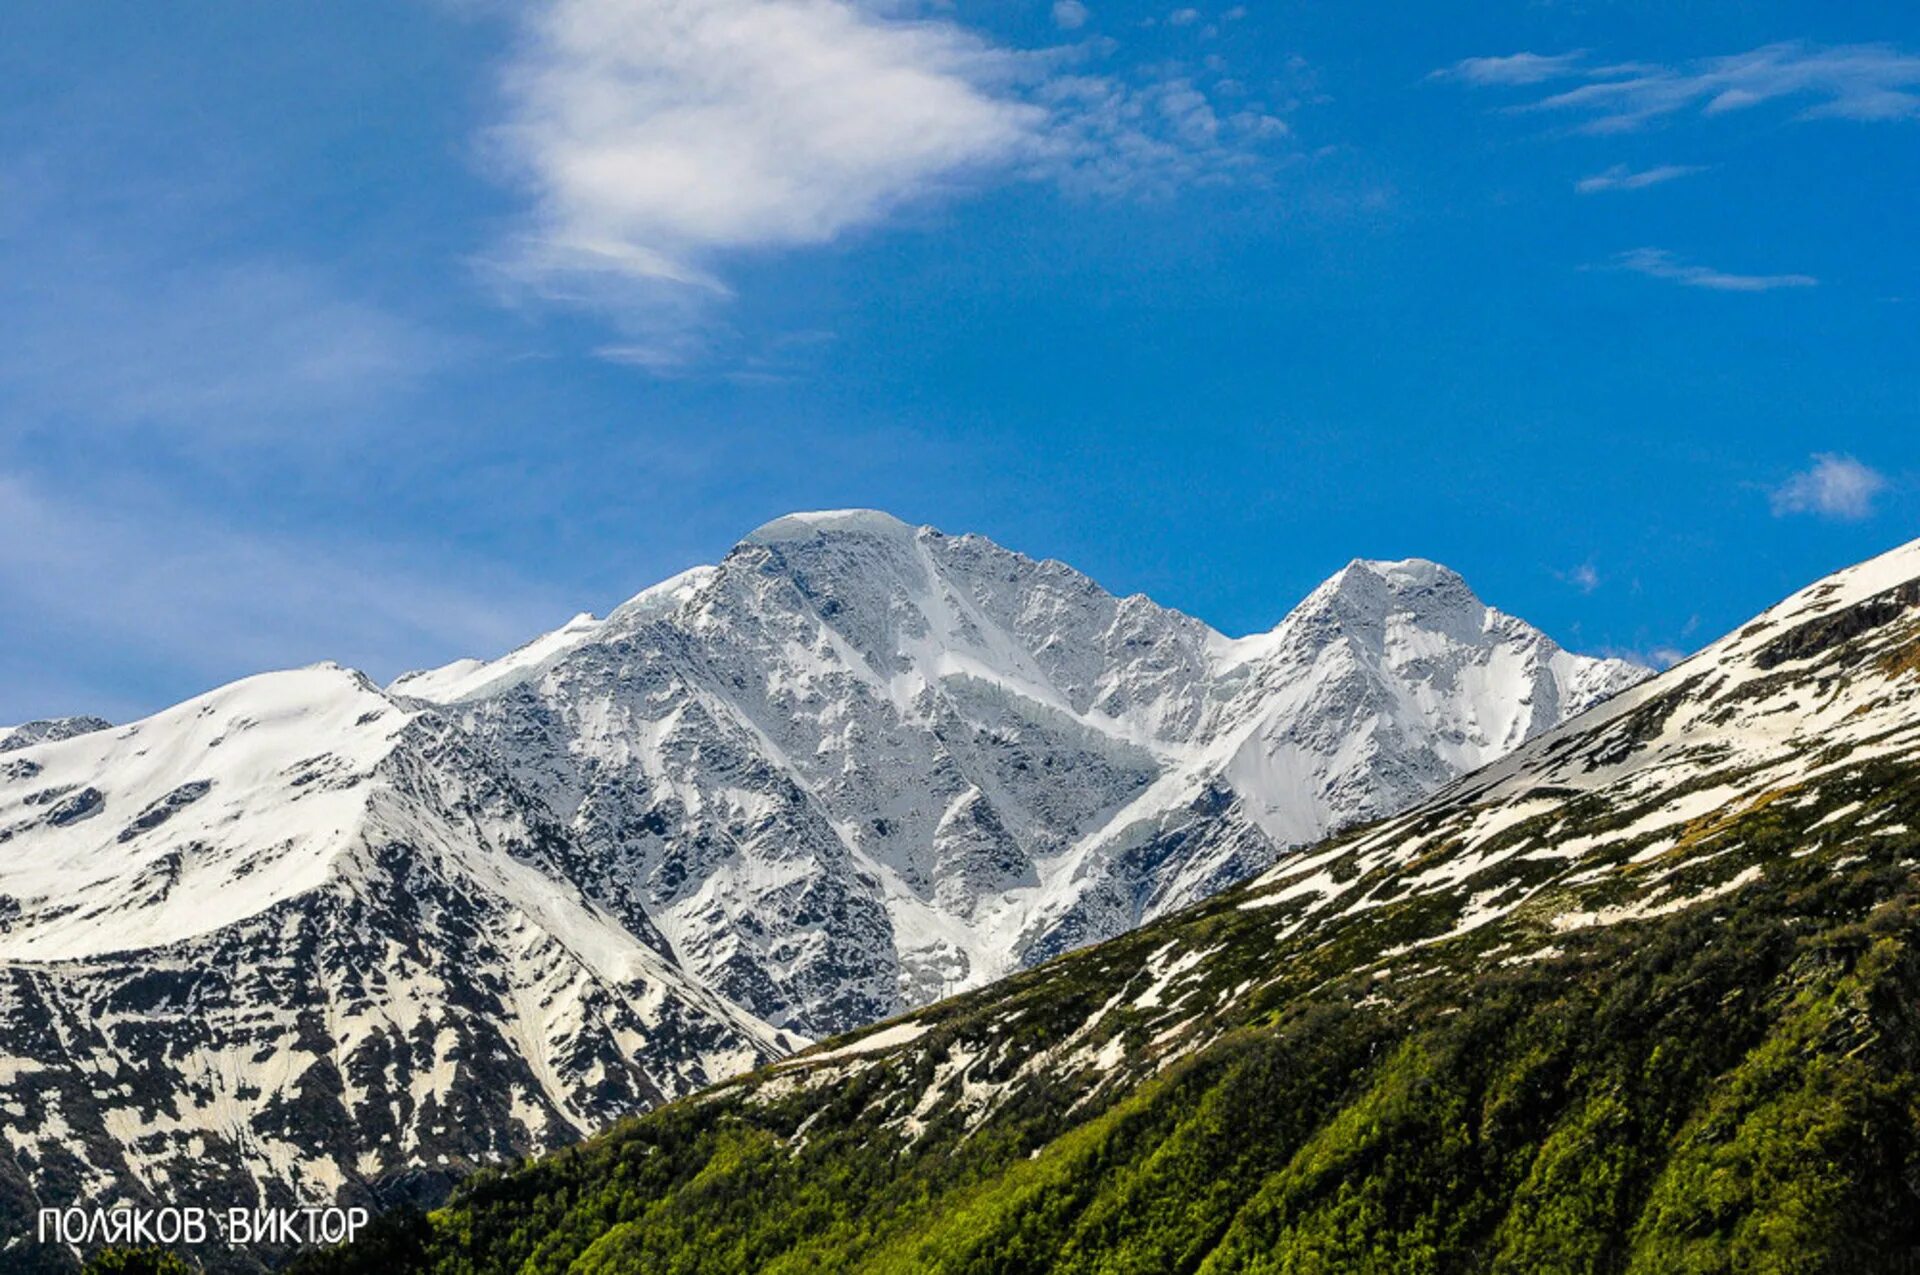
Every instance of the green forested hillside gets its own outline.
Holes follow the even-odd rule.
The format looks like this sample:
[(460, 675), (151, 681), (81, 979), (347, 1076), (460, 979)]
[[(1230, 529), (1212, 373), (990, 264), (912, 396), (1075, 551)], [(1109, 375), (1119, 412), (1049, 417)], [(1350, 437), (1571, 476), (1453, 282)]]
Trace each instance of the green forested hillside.
[(577, 1148), (504, 1175), (482, 1174), (431, 1217), (399, 1217), (352, 1250), (308, 1256), (302, 1270), (482, 1272), (1450, 1272), (1852, 1272), (1920, 1267), (1920, 642), (1915, 589), (1882, 561), (1794, 598), (1724, 643), (1421, 810), (1330, 844), (1199, 909), (657, 1111)]

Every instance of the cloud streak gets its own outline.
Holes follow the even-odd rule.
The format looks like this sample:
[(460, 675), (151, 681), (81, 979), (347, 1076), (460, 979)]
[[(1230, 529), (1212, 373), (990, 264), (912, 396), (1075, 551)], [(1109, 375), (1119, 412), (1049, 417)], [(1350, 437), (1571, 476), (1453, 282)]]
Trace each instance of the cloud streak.
[(1584, 115), (1581, 131), (1598, 133), (1626, 132), (1676, 114), (1724, 115), (1780, 101), (1801, 103), (1799, 118), (1884, 121), (1920, 119), (1920, 57), (1886, 44), (1824, 46), (1795, 41), (1775, 43), (1741, 53), (1668, 64), (1638, 62), (1596, 65), (1579, 53), (1543, 56), (1526, 53), (1505, 57), (1469, 58), (1436, 74), (1475, 86), (1529, 86), (1580, 80), (1516, 109)]
[(1522, 52), (1510, 55), (1470, 57), (1433, 73), (1431, 78), (1454, 80), (1476, 86), (1520, 86), (1538, 84), (1572, 74), (1584, 55), (1578, 52), (1550, 55)]
[[(601, 310), (625, 320), (629, 339), (613, 344), (630, 361), (663, 365), (682, 359), (729, 290), (723, 268), (740, 254), (813, 247), (886, 222), (906, 208), (1008, 180), (1050, 180), (1084, 191), (1140, 191), (1245, 173), (1285, 126), (1261, 110), (1221, 114), (1209, 96), (1185, 79), (1136, 82), (1082, 70), (1094, 48), (1022, 52), (999, 46), (952, 22), (887, 16), (847, 0), (558, 0), (538, 10), (504, 78), (506, 118), (490, 135), (491, 152), (530, 200), (526, 223), (494, 261), (504, 278), (549, 300)], [(1085, 11), (1072, 3), (1059, 10), (1069, 23)]]
[(1776, 517), (1807, 514), (1844, 521), (1861, 521), (1873, 515), (1878, 497), (1888, 488), (1888, 481), (1882, 474), (1849, 455), (1834, 453), (1822, 453), (1814, 455), (1811, 467), (1793, 475), (1769, 494), (1771, 510)]
[(219, 443), (290, 436), (295, 426), (323, 418), (333, 430), (350, 429), (377, 406), (404, 395), (459, 357), (458, 344), (388, 309), (349, 295), (321, 273), (297, 265), (265, 260), (183, 265), (162, 269), (53, 236), (35, 244), (40, 255), (8, 254), (16, 290), (0, 314), (0, 399), (10, 406), (0, 437), (39, 422), (167, 431)]
[(1701, 166), (1681, 165), (1662, 165), (1636, 171), (1623, 164), (1617, 164), (1600, 173), (1591, 175), (1576, 182), (1575, 188), (1578, 193), (1584, 194), (1643, 189), (1704, 171)]
[(1819, 282), (1816, 277), (1804, 274), (1753, 275), (1732, 273), (1682, 261), (1666, 250), (1651, 248), (1639, 248), (1619, 254), (1614, 261), (1619, 268), (1648, 277), (1673, 282), (1688, 287), (1727, 292), (1756, 293), (1785, 289), (1815, 287)]

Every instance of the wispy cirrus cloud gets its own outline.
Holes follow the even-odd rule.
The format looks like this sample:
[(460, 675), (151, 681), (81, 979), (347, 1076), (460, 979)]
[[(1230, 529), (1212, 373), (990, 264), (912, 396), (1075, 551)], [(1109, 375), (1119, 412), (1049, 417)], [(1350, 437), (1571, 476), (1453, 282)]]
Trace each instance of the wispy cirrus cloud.
[(1592, 562), (1587, 561), (1567, 571), (1555, 573), (1564, 581), (1585, 594), (1590, 594), (1599, 588), (1602, 582), (1600, 574)]
[(1791, 476), (1769, 492), (1770, 506), (1775, 517), (1799, 514), (1810, 514), (1843, 521), (1860, 521), (1873, 516), (1878, 498), (1890, 486), (1884, 475), (1850, 455), (1835, 453), (1820, 453), (1813, 456), (1810, 467)]
[(1546, 56), (1527, 51), (1509, 55), (1469, 57), (1432, 73), (1430, 78), (1454, 80), (1477, 86), (1520, 86), (1538, 84), (1572, 74), (1585, 54), (1580, 51)]
[(1617, 254), (1613, 263), (1620, 269), (1689, 287), (1728, 292), (1757, 293), (1780, 289), (1815, 287), (1819, 282), (1816, 277), (1799, 273), (1762, 275), (1732, 273), (1681, 260), (1669, 251), (1655, 248), (1640, 248)]
[(1601, 172), (1581, 179), (1574, 184), (1578, 193), (1585, 194), (1642, 189), (1705, 171), (1702, 166), (1669, 164), (1634, 170), (1625, 164), (1616, 164)]
[[(664, 369), (703, 347), (716, 303), (730, 296), (725, 265), (740, 254), (804, 248), (887, 222), (906, 208), (1007, 181), (1047, 180), (1085, 192), (1134, 194), (1248, 174), (1286, 127), (1257, 105), (1225, 110), (1194, 80), (1177, 75), (1133, 77), (1093, 71), (1098, 45), (1028, 52), (1002, 46), (950, 20), (894, 16), (848, 0), (557, 0), (538, 9), (505, 75), (506, 118), (490, 134), (492, 152), (531, 205), (519, 232), (492, 260), (504, 279), (548, 299), (599, 310), (620, 320), (626, 337), (608, 347), (626, 360)], [(1056, 10), (1069, 25), (1084, 16), (1083, 5)]]
[(1525, 86), (1580, 81), (1515, 108), (1583, 116), (1582, 131), (1601, 133), (1630, 131), (1662, 118), (1690, 112), (1716, 116), (1776, 102), (1800, 103), (1799, 117), (1879, 121), (1920, 119), (1920, 56), (1885, 43), (1827, 46), (1789, 40), (1730, 55), (1671, 63), (1595, 63), (1581, 53), (1464, 59), (1436, 75), (1478, 86)]

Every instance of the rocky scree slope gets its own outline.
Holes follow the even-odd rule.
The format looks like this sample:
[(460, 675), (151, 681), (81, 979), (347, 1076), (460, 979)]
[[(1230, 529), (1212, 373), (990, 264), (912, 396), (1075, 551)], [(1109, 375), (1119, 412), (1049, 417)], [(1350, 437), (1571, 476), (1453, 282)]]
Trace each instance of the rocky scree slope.
[(1114, 940), (764, 1068), (518, 1171), (477, 1177), (432, 1217), (398, 1215), (360, 1247), (308, 1257), (302, 1271), (1352, 1272), (1886, 1271), (1920, 1248), (1920, 541), (1804, 590), (1688, 661), (1539, 738), (1424, 804), (1281, 862), (1258, 879)]

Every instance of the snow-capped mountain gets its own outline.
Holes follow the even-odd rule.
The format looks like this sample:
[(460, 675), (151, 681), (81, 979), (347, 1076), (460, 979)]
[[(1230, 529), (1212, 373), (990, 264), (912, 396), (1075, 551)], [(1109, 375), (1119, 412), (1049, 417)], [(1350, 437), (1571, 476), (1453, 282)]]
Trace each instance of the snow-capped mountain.
[(1638, 665), (1568, 654), (1535, 628), (1482, 604), (1456, 573), (1428, 561), (1354, 562), (1309, 595), (1273, 632), (1227, 645), (1212, 667), (1220, 705), (1182, 761), (1078, 848), (1067, 891), (1041, 905), (1046, 927), (1027, 956), (1050, 953), (1093, 936), (1107, 937), (1250, 875), (1250, 869), (1339, 829), (1397, 811), (1647, 675)]
[[(1254, 884), (1265, 889), (1256, 906), (1364, 910), (1389, 895), (1403, 900), (1433, 893), (1451, 904), (1456, 924), (1427, 944), (1466, 933), (1526, 908), (1549, 885), (1606, 883), (1607, 905), (1588, 911), (1567, 909), (1543, 918), (1551, 929), (1565, 931), (1672, 913), (1762, 878), (1765, 864), (1742, 862), (1740, 844), (1715, 836), (1782, 799), (1802, 810), (1832, 800), (1847, 835), (1873, 835), (1868, 801), (1839, 803), (1832, 794), (1860, 786), (1888, 758), (1911, 764), (1920, 742), (1920, 540), (1802, 589), (1704, 650), (1478, 772), (1439, 799), (1375, 826), (1357, 838), (1278, 865)], [(1386, 872), (1443, 845), (1447, 861), (1386, 884)], [(1538, 880), (1541, 862), (1566, 866)], [(1887, 835), (1905, 835), (1905, 825), (1888, 825)]]
[(869, 510), (787, 516), (754, 532), (723, 561), (650, 589), (600, 622), (585, 616), (490, 665), (469, 661), (397, 679), (391, 691), (437, 702), (568, 825), (582, 854), (568, 871), (597, 901), (638, 924), (657, 923), (691, 970), (768, 1021), (819, 1036), (985, 981), (1062, 949), (1112, 935), (1264, 868), (1286, 848), (1400, 808), (1643, 675), (1634, 665), (1567, 654), (1536, 630), (1481, 604), (1457, 575), (1430, 562), (1352, 563), (1270, 632), (1237, 642), (1143, 597), (1115, 598), (1062, 563), (1031, 560), (976, 536), (949, 537)]
[(1571, 655), (1525, 624), (1483, 606), (1456, 575), (1429, 562), (1352, 563), (1268, 633), (1235, 641), (1142, 597), (1115, 598), (1069, 567), (864, 511), (787, 516), (754, 532), (721, 561), (652, 587), (600, 619), (584, 616), (504, 657), (402, 676), (386, 689), (331, 665), (247, 679), (128, 726), (37, 739), (0, 759), (0, 1106), (7, 1111), (0, 1205), (226, 1193), (249, 1181), (283, 1202), (432, 1188), (419, 1179), (546, 1146), (794, 1048), (1122, 930), (1261, 870), (1330, 829), (1397, 810), (1645, 674), (1634, 665)]

